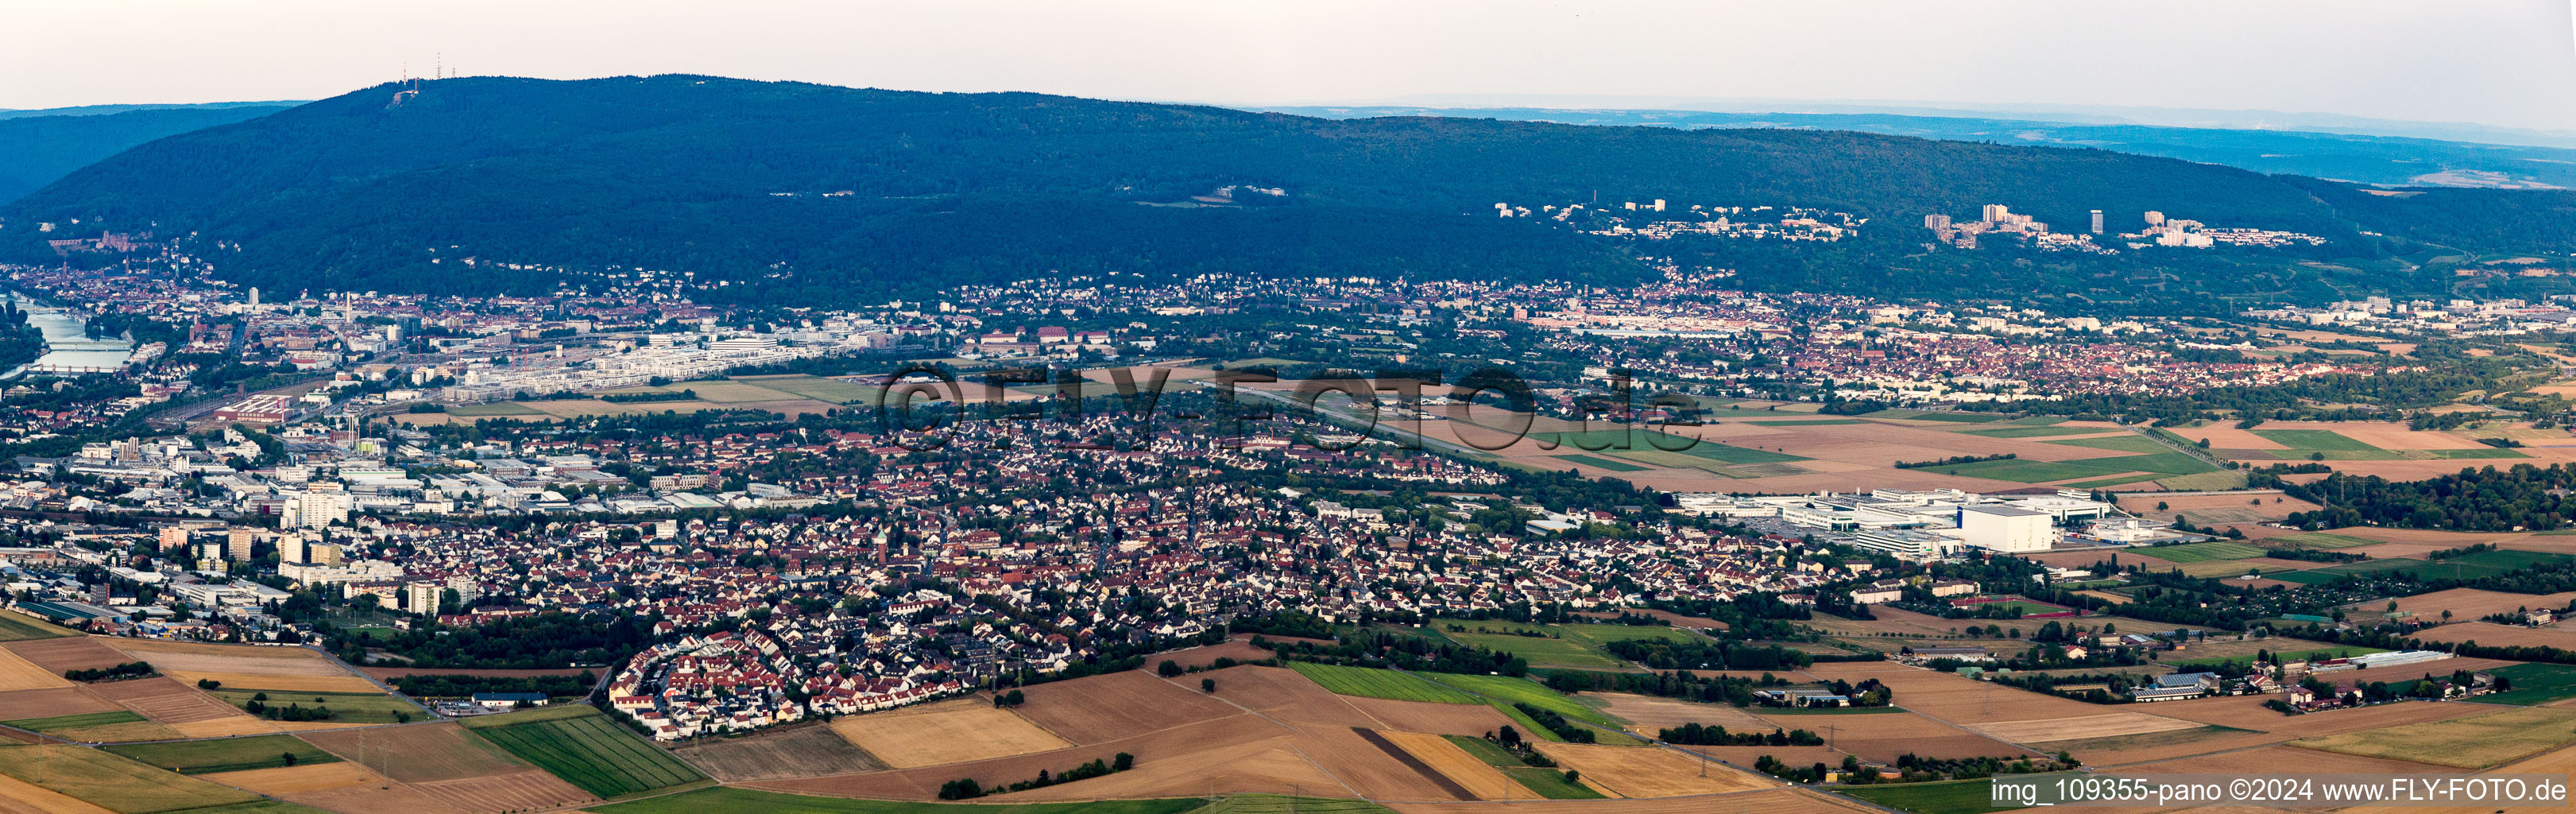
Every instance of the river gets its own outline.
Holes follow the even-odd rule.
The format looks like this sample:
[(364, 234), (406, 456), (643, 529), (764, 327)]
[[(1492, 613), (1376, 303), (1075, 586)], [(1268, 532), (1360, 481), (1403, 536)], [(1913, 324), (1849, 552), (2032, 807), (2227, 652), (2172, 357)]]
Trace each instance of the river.
[[(9, 294), (4, 296), (26, 312), (30, 324), (40, 329), (46, 341), (48, 351), (33, 363), (32, 367), (115, 368), (123, 366), (131, 354), (133, 342), (125, 337), (92, 338), (85, 335), (86, 319), (75, 312), (29, 298)], [(0, 380), (13, 379), (24, 373), (30, 366), (22, 366), (0, 375)]]

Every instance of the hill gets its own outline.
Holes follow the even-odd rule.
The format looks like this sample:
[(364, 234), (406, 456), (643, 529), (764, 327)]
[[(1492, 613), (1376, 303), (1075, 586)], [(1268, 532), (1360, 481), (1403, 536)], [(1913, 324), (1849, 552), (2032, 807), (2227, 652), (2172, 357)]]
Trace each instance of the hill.
[(2383, 185), (2539, 188), (2576, 186), (2576, 149), (2343, 133), (2029, 120), (1956, 115), (1949, 116), (1876, 113), (1755, 113), (1645, 109), (1357, 107), (1271, 107), (1258, 110), (1332, 118), (1437, 116), (1549, 122), (1603, 126), (1655, 126), (1679, 128), (1767, 128), (1853, 131), (1949, 140), (1984, 141), (2031, 146), (2088, 147), (2232, 166), (2269, 174), (2289, 174)]
[(80, 168), (140, 144), (166, 136), (259, 117), (284, 109), (290, 105), (272, 103), (215, 107), (184, 107), (93, 113), (81, 108), (58, 111), (11, 111), (0, 114), (0, 203), (14, 200)]
[[(546, 290), (567, 276), (655, 268), (728, 283), (713, 299), (831, 303), (975, 282), (1122, 271), (1169, 277), (1207, 273), (1617, 281), (1649, 273), (1628, 245), (1492, 215), (1492, 205), (1647, 200), (1820, 207), (1878, 218), (1863, 240), (1826, 255), (1682, 248), (1693, 260), (1744, 268), (1750, 286), (1882, 287), (1871, 271), (1920, 248), (1919, 218), (1999, 202), (2055, 223), (2081, 223), (2087, 210), (2167, 212), (2220, 225), (2290, 229), (2340, 238), (2339, 250), (2382, 256), (2407, 250), (2354, 239), (2354, 219), (2305, 182), (2226, 167), (2091, 149), (2036, 148), (1831, 131), (1609, 127), (1425, 117), (1333, 120), (1205, 107), (1103, 101), (1020, 93), (935, 94), (681, 76), (572, 81), (470, 78), (368, 88), (254, 120), (159, 140), (88, 166), (0, 211), (10, 223), (82, 221), (83, 228), (195, 233), (239, 244), (219, 264), (222, 277), (275, 290), (342, 288), (469, 294)], [(2172, 297), (2343, 293), (2387, 281), (2315, 286), (2194, 259)], [(2032, 285), (2094, 300), (2165, 272), (2132, 259), (2074, 271), (2027, 272)], [(2003, 253), (1953, 259), (1907, 279), (1935, 290), (1994, 290)], [(53, 262), (31, 231), (0, 232), (0, 257)], [(2411, 200), (2367, 201), (2366, 229), (2406, 234), (2375, 219), (2406, 217)], [(2509, 232), (2478, 248), (2514, 249), (2530, 235)], [(554, 273), (532, 273), (494, 263), (540, 264)], [(2202, 292), (2201, 279), (2240, 289)]]

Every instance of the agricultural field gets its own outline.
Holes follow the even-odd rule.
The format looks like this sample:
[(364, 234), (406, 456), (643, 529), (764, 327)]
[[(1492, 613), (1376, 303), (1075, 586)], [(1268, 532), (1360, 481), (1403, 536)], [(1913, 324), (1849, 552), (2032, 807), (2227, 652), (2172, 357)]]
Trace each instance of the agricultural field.
[[(1075, 803), (1001, 804), (980, 803), (970, 804), (885, 801), (799, 795), (726, 787), (721, 787), (587, 808), (597, 814), (768, 814), (1182, 814), (1207, 807), (1210, 801), (1202, 798), (1120, 800)], [(1297, 811), (1354, 812), (1360, 809), (1337, 807), (1305, 808), (1303, 799)], [(1277, 809), (1245, 808), (1236, 810), (1250, 814)]]
[(469, 728), (474, 734), (596, 796), (606, 798), (705, 781), (703, 775), (589, 707), (565, 705), (586, 714), (535, 716), (515, 714), (483, 719), (494, 724)]
[(1290, 668), (1328, 690), (1338, 694), (1394, 700), (1458, 704), (1477, 704), (1476, 699), (1456, 689), (1422, 679), (1400, 671), (1298, 662), (1289, 662)]
[(1449, 631), (1443, 634), (1458, 643), (1511, 654), (1527, 659), (1532, 666), (1613, 669), (1623, 666), (1622, 662), (1579, 641), (1541, 636), (1524, 636), (1508, 633), (1464, 632)]
[(1578, 771), (1583, 784), (1622, 797), (1663, 797), (1745, 791), (1779, 785), (1779, 781), (1739, 770), (1677, 750), (1661, 748), (1559, 743), (1542, 743), (1536, 748), (1566, 768)]
[[(2386, 651), (2385, 649), (2354, 645), (2331, 645), (2303, 648), (2298, 645), (2315, 643), (2292, 639), (2276, 639), (2221, 643), (2227, 645), (2271, 645), (2279, 647), (2270, 651), (2277, 658), (2288, 660), (2300, 659), (2311, 660), (2346, 657)], [(2250, 652), (2219, 652), (2180, 659), (2165, 659), (2160, 662), (2178, 668), (2208, 667), (2224, 663), (2245, 664), (2252, 661), (2256, 654)], [(2245, 651), (2244, 647), (2228, 647), (2229, 651)], [(2186, 655), (2196, 654), (2196, 648), (2182, 651)]]
[(839, 717), (828, 724), (831, 732), (892, 768), (906, 768), (976, 761), (1066, 748), (1074, 745), (1012, 712), (995, 707), (987, 696), (972, 697), (864, 714)]
[(1838, 787), (1837, 791), (1845, 795), (1913, 814), (1980, 814), (2004, 809), (1992, 805), (1992, 784), (1990, 779), (1851, 786)]
[(60, 688), (72, 686), (72, 682), (4, 649), (0, 649), (0, 692)]
[(2380, 541), (2327, 532), (2308, 532), (2265, 538), (2261, 542), (2278, 547), (2313, 549), (2335, 549), (2382, 544)]
[(77, 631), (55, 625), (47, 621), (11, 610), (0, 610), (0, 642), (70, 637), (83, 635)]
[(1379, 731), (1377, 737), (1395, 746), (1417, 763), (1463, 788), (1468, 796), (1485, 799), (1508, 799), (1527, 796), (1528, 792), (1516, 793), (1516, 789), (1526, 787), (1493, 765), (1439, 735), (1389, 731)]
[(2521, 664), (2491, 669), (2487, 671), (2509, 682), (2510, 689), (2476, 699), (2488, 703), (2524, 705), (2540, 705), (2576, 697), (2576, 667), (2554, 664)]
[(2201, 724), (2136, 712), (2119, 712), (2091, 716), (1982, 724), (1972, 727), (1977, 731), (1998, 739), (2018, 743), (2031, 743), (2124, 736), (2195, 728)]
[[(2463, 622), (2434, 627), (2416, 632), (2414, 636), (2429, 642), (2453, 643), (2470, 642), (2491, 646), (2554, 647), (2564, 650), (2576, 650), (2576, 629), (2553, 627), (2536, 628), (2501, 625), (2484, 622)], [(2467, 615), (2455, 612), (2455, 618)]]
[(2178, 563), (2188, 563), (2219, 560), (2235, 560), (2262, 556), (2267, 553), (2266, 549), (2241, 543), (2213, 541), (2180, 545), (2160, 546), (2143, 549), (2131, 549), (2130, 552)]
[(276, 689), (240, 688), (227, 684), (209, 693), (239, 710), (264, 695), (266, 700), (259, 702), (271, 708), (285, 707), (291, 704), (310, 709), (321, 707), (330, 709), (334, 715), (328, 721), (335, 724), (376, 724), (406, 722), (425, 718), (428, 713), (410, 702), (381, 692), (363, 693), (307, 691)]
[(1026, 702), (1011, 711), (1060, 738), (1076, 744), (1089, 745), (1242, 714), (1236, 706), (1157, 678), (1148, 671), (1136, 670), (1025, 687)]
[(2576, 741), (2576, 710), (2527, 707), (2444, 721), (2420, 723), (2292, 741), (2291, 745), (2317, 750), (2476, 769), (2491, 766)]
[(339, 758), (294, 737), (280, 734), (253, 737), (105, 746), (103, 750), (183, 774), (201, 774), (338, 762)]
[(887, 764), (855, 746), (825, 723), (809, 723), (772, 729), (740, 737), (710, 739), (674, 749), (676, 755), (722, 781), (731, 782), (813, 776), (844, 772), (873, 771), (888, 768)]
[(183, 737), (181, 733), (126, 710), (117, 710), (0, 722), (12, 727), (45, 734), (68, 741), (91, 743), (100, 743), (159, 740)]
[(1614, 730), (1621, 729), (1619, 723), (1598, 709), (1585, 705), (1525, 678), (1497, 676), (1432, 673), (1423, 675), (1429, 679), (1478, 696), (1499, 707), (1522, 703), (1554, 711), (1572, 720), (1588, 722)]
[(97, 750), (65, 745), (0, 745), (0, 774), (121, 814), (151, 814), (255, 802), (261, 799), (257, 795), (159, 769)]

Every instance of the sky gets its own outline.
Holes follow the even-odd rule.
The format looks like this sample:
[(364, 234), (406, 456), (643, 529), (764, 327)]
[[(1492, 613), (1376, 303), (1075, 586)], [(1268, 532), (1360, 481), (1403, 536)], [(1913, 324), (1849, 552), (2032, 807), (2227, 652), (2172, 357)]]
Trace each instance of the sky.
[(2274, 111), (2576, 132), (2576, 29), (2568, 0), (2169, 0), (2147, 4), (2056, 0), (1607, 0), (910, 0), (903, 2), (785, 0), (561, 2), (546, 0), (0, 0), (0, 108), (321, 98), (446, 65), (465, 74), (564, 78), (679, 72), (926, 91), (1024, 90), (1095, 97), (1244, 105), (1541, 103), (1553, 106), (1685, 106), (1693, 100), (1773, 100), (1717, 106), (1795, 111), (1798, 102), (1847, 101), (1983, 109), (2006, 104)]

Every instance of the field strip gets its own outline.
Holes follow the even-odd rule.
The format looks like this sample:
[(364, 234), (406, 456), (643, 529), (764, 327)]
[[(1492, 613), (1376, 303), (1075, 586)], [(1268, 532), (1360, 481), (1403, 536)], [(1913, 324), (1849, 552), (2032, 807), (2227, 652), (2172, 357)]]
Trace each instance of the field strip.
[(1353, 727), (1353, 732), (1392, 759), (1459, 799), (1468, 800), (1482, 799), (1462, 785), (1371, 729)]
[[(1230, 698), (1220, 695), (1209, 695), (1214, 699), (1225, 703), (1253, 716), (1288, 729), (1294, 729), (1294, 727), (1271, 717), (1261, 712), (1237, 703)], [(1388, 726), (1385, 721), (1357, 706), (1345, 702), (1347, 706), (1360, 715), (1382, 726)], [(1187, 689), (1187, 687), (1168, 678), (1158, 678), (1177, 687)], [(1340, 694), (1334, 694), (1338, 698)]]
[(1350, 787), (1347, 782), (1307, 754), (1292, 738), (1287, 741), (1287, 747), (1296, 752), (1300, 758), (1306, 761), (1324, 775), (1331, 778), (1354, 798), (1367, 799), (1354, 788)]

